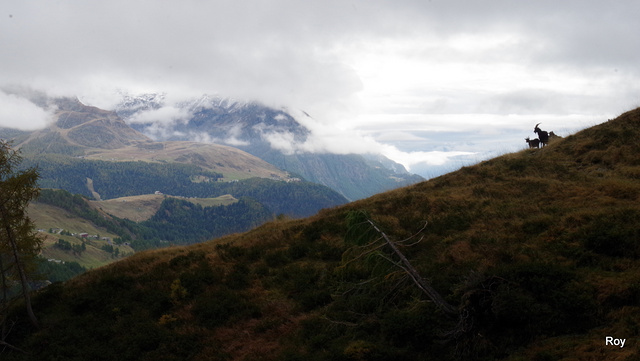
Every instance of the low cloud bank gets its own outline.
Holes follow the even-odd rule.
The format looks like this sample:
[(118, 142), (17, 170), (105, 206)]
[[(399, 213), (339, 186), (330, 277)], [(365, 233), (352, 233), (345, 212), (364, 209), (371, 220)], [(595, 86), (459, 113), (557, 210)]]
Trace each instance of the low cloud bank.
[(31, 131), (44, 128), (51, 123), (53, 117), (51, 109), (40, 106), (23, 96), (0, 90), (0, 127), (10, 128), (27, 131)]

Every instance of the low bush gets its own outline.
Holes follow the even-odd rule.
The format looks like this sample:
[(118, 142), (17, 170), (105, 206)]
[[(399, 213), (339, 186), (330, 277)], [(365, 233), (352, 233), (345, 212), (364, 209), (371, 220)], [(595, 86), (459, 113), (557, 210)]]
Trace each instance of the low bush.
[(224, 325), (227, 321), (236, 320), (236, 321), (249, 318), (259, 317), (261, 313), (259, 307), (250, 303), (247, 298), (236, 291), (223, 288), (218, 290), (201, 294), (196, 298), (192, 313), (201, 325), (210, 328), (214, 328)]
[(640, 211), (633, 209), (624, 209), (616, 211), (598, 214), (584, 227), (577, 233), (582, 242), (584, 247), (599, 254), (616, 257), (630, 257), (635, 258), (640, 255), (640, 244), (638, 241), (640, 238)]
[(538, 335), (556, 335), (583, 331), (595, 325), (598, 319), (598, 308), (594, 290), (580, 282), (574, 272), (563, 266), (547, 263), (529, 263), (512, 265), (504, 267), (499, 271), (499, 276), (507, 281), (499, 286), (493, 297), (492, 307), (495, 323), (492, 328), (497, 333), (510, 340), (508, 343), (519, 345)]

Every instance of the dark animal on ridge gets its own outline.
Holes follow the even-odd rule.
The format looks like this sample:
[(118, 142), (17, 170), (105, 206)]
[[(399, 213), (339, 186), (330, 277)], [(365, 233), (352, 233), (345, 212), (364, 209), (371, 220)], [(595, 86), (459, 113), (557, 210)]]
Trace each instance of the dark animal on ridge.
[(539, 148), (540, 142), (540, 140), (536, 138), (537, 139), (530, 140), (530, 138), (528, 137), (524, 139), (528, 144), (530, 149), (531, 148)]
[(545, 131), (541, 130), (538, 126), (542, 123), (537, 123), (534, 129), (534, 134), (535, 132), (538, 136), (541, 146), (543, 147), (547, 145), (549, 140), (549, 135), (547, 131)]

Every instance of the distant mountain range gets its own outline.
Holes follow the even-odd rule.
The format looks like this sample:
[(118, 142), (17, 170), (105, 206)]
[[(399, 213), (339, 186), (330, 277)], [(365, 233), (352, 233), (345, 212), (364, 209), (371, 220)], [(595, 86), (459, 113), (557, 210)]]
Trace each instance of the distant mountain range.
[[(188, 244), (235, 232), (244, 231), (280, 216), (297, 217), (309, 216), (323, 209), (346, 203), (347, 199), (329, 187), (300, 179), (261, 159), (239, 149), (225, 145), (183, 141), (156, 142), (126, 124), (117, 113), (85, 105), (76, 99), (59, 98), (55, 99), (41, 99), (38, 105), (53, 110), (54, 120), (47, 128), (35, 131), (19, 131), (0, 128), (0, 138), (11, 139), (14, 146), (20, 148), (24, 158), (22, 167), (37, 167), (40, 175), (39, 184), (42, 189), (59, 189), (84, 197), (74, 201), (70, 207), (63, 208), (71, 203), (58, 199), (47, 207), (63, 207), (53, 213), (70, 212), (80, 220), (70, 223), (68, 232), (83, 233), (96, 232), (126, 240), (134, 250), (170, 244)], [(102, 218), (87, 219), (88, 212), (74, 212), (78, 205), (92, 199), (101, 202), (123, 197), (154, 195), (163, 195), (161, 207), (140, 206), (153, 217), (139, 222), (120, 220), (117, 226), (101, 224)], [(42, 229), (66, 228), (59, 219), (50, 219), (51, 211), (44, 211), (39, 203), (32, 208), (36, 225)], [(216, 204), (215, 199), (225, 198), (237, 200), (232, 204)], [(205, 206), (201, 205), (192, 199), (201, 199)], [(63, 240), (74, 245), (74, 238)], [(91, 206), (101, 208), (103, 203), (97, 203)], [(45, 247), (56, 246), (48, 242)]]
[[(309, 181), (329, 186), (351, 200), (364, 198), (377, 193), (422, 181), (422, 177), (410, 173), (401, 165), (381, 155), (338, 154), (297, 152), (290, 152), (274, 146), (275, 140), (282, 140), (288, 145), (304, 143), (312, 133), (285, 109), (274, 109), (255, 102), (240, 102), (223, 98), (205, 96), (170, 107), (174, 115), (171, 121), (159, 121), (164, 105), (164, 96), (160, 94), (147, 94), (139, 96), (124, 95), (123, 100), (115, 110), (131, 127), (157, 140), (179, 140), (212, 142), (226, 144), (250, 153), (281, 169), (300, 176)], [(301, 116), (308, 118), (308, 114), (301, 112)]]
[(55, 154), (99, 160), (122, 161), (176, 162), (196, 165), (208, 170), (221, 173), (225, 179), (241, 179), (259, 177), (285, 180), (291, 177), (286, 172), (260, 159), (234, 147), (212, 143), (186, 142), (157, 142), (127, 125), (117, 113), (85, 105), (76, 99), (60, 98), (49, 100), (56, 109), (54, 113), (54, 122), (44, 129), (30, 132), (0, 129), (0, 138), (13, 139), (15, 147), (20, 147), (26, 155), (48, 155)]
[[(23, 152), (25, 167), (38, 166), (41, 188), (60, 189), (81, 196), (72, 203), (58, 199), (52, 204), (35, 203), (31, 210), (39, 229), (65, 229), (73, 233), (97, 233), (125, 240), (133, 251), (170, 244), (188, 244), (227, 234), (246, 230), (279, 216), (301, 217), (385, 190), (421, 180), (419, 176), (411, 175), (399, 164), (380, 156), (321, 154), (287, 154), (270, 146), (269, 135), (280, 134), (297, 143), (304, 142), (311, 133), (285, 111), (269, 108), (256, 103), (242, 103), (224, 99), (204, 97), (178, 106), (172, 111), (189, 119), (178, 118), (168, 128), (149, 121), (140, 122), (145, 116), (162, 115), (163, 96), (128, 97), (113, 111), (86, 105), (74, 98), (52, 98), (39, 94), (34, 104), (52, 111), (53, 120), (48, 127), (34, 131), (0, 129), (0, 138), (9, 139)], [(136, 205), (135, 211), (149, 214), (151, 218), (139, 221), (117, 220), (118, 215), (106, 211), (108, 203), (121, 198), (123, 203), (153, 194), (162, 196), (161, 206)], [(59, 237), (51, 234), (45, 244), (46, 254), (69, 261), (75, 258), (55, 247), (60, 237), (72, 245), (81, 245), (73, 236)], [(87, 218), (90, 213), (76, 209), (93, 198), (92, 206), (115, 221), (116, 226), (96, 223), (99, 217)], [(88, 268), (113, 259), (100, 256), (89, 259), (75, 259)], [(234, 204), (216, 205), (215, 199), (235, 199)], [(99, 250), (110, 245), (98, 239), (93, 246)], [(56, 214), (70, 213), (75, 220), (50, 216)], [(194, 205), (203, 201), (207, 206)]]
[[(37, 99), (30, 99), (37, 105), (54, 109), (54, 122), (47, 128), (32, 132), (4, 129), (0, 129), (0, 136), (15, 140), (14, 144), (31, 154), (60, 154), (98, 159), (123, 160), (127, 159), (189, 162), (228, 175), (232, 178), (267, 177), (285, 179), (289, 177), (300, 178), (330, 187), (349, 200), (361, 199), (384, 191), (423, 181), (422, 177), (410, 173), (401, 165), (381, 155), (337, 154), (284, 151), (274, 144), (275, 138), (285, 145), (303, 144), (312, 134), (285, 109), (274, 109), (255, 102), (242, 102), (224, 98), (204, 96), (168, 107), (162, 94), (146, 94), (139, 96), (122, 95), (122, 101), (111, 111), (88, 106), (73, 98), (49, 98), (42, 94), (37, 94)], [(298, 117), (309, 117), (306, 113), (300, 111)]]

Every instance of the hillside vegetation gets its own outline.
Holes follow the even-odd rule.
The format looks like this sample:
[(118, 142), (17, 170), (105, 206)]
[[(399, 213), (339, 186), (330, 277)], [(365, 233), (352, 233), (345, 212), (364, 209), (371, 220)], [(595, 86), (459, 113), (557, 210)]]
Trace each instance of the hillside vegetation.
[[(136, 222), (144, 222), (153, 217), (163, 206), (166, 195), (154, 194), (126, 197), (102, 201), (90, 201), (80, 196), (58, 191), (44, 190), (44, 195), (40, 202), (32, 202), (28, 209), (28, 214), (35, 224), (43, 241), (40, 257), (50, 261), (52, 269), (64, 265), (59, 262), (73, 262), (90, 269), (109, 264), (135, 252), (129, 245), (123, 244), (125, 240), (136, 247), (141, 245), (133, 240), (144, 236), (135, 232), (146, 227), (125, 227), (134, 223), (123, 221), (127, 219)], [(192, 198), (184, 200), (203, 208), (219, 206), (226, 206), (239, 202), (235, 198), (228, 195), (215, 198)], [(234, 221), (232, 226), (213, 218), (199, 221), (205, 224), (215, 222), (223, 229), (223, 233), (232, 233), (240, 227), (251, 227), (255, 223)], [(182, 232), (180, 241), (188, 243), (195, 242), (190, 231)], [(169, 227), (176, 223), (185, 223), (182, 219), (169, 218), (165, 220)], [(97, 237), (89, 239), (82, 239), (81, 232)], [(265, 215), (262, 222), (272, 218), (271, 215)], [(201, 232), (207, 228), (203, 226), (195, 228)], [(80, 251), (76, 247), (85, 244), (84, 250)], [(228, 218), (227, 209), (223, 208), (222, 213)], [(61, 240), (69, 245), (61, 247)], [(192, 213), (189, 217), (196, 218)], [(119, 227), (119, 223), (125, 224)], [(117, 250), (117, 256), (113, 255)], [(119, 243), (110, 242), (115, 240)]]
[(61, 190), (43, 189), (36, 203), (31, 206), (29, 210), (37, 226), (49, 228), (75, 233), (74, 237), (78, 238), (80, 233), (87, 233), (110, 236), (117, 247), (114, 251), (124, 244), (138, 251), (145, 249), (163, 247), (176, 244), (183, 245), (204, 241), (211, 237), (217, 237), (231, 233), (245, 231), (274, 218), (273, 213), (253, 199), (245, 197), (226, 205), (200, 205), (214, 202), (202, 199), (198, 201), (181, 197), (162, 196), (157, 208), (148, 219), (138, 221), (120, 217), (106, 212), (100, 205), (108, 201), (91, 201), (80, 195)]
[[(47, 287), (34, 297), (34, 307), (43, 329), (34, 331), (20, 314), (22, 307), (11, 318), (17, 322), (6, 341), (27, 352), (4, 350), (3, 360), (134, 360), (455, 360), (460, 359), (503, 360), (630, 360), (639, 358), (637, 340), (640, 335), (640, 150), (640, 108), (612, 120), (551, 143), (548, 147), (509, 154), (418, 184), (331, 209), (305, 219), (273, 221), (246, 233), (232, 235), (195, 245), (142, 252), (114, 264), (87, 273), (68, 282)], [(423, 279), (453, 309), (452, 313), (432, 302), (399, 265), (400, 259), (380, 240), (381, 234), (370, 227), (369, 219), (396, 244)], [(604, 345), (606, 336), (626, 339), (625, 347)]]
[(157, 191), (175, 196), (205, 198), (215, 198), (231, 194), (234, 198), (249, 197), (259, 202), (273, 213), (297, 217), (309, 216), (324, 208), (346, 203), (346, 199), (328, 187), (304, 181), (288, 181), (262, 178), (253, 178), (238, 180), (231, 182), (217, 182), (222, 174), (208, 171), (196, 165), (177, 163), (153, 163), (141, 161), (115, 162), (73, 158), (57, 155), (25, 156), (23, 167), (37, 167), (40, 175), (39, 184), (41, 188), (63, 189), (69, 192), (102, 200), (155, 193)]
[[(319, 207), (340, 204), (341, 197), (324, 186), (303, 182), (288, 183), (269, 180), (252, 179), (234, 183), (215, 184), (241, 196), (237, 198), (216, 190), (223, 195), (213, 198), (201, 198), (155, 194), (147, 194), (104, 200), (89, 200), (84, 196), (63, 190), (43, 189), (38, 200), (30, 205), (29, 213), (44, 239), (41, 258), (76, 263), (87, 268), (93, 268), (113, 262), (136, 251), (169, 246), (191, 244), (233, 233), (246, 231), (284, 214), (299, 216), (314, 213)], [(89, 247), (79, 253), (78, 246)], [(159, 184), (157, 179), (147, 185)], [(49, 275), (45, 274), (40, 278), (48, 279)], [(60, 242), (65, 242), (62, 248)], [(89, 243), (87, 237), (92, 239)]]
[[(167, 196), (163, 194), (146, 194), (142, 195), (116, 198), (103, 201), (90, 201), (94, 206), (99, 208), (107, 213), (123, 219), (129, 219), (137, 222), (147, 220), (153, 216), (160, 208), (163, 201)], [(191, 198), (187, 199), (190, 203), (198, 204), (204, 207), (210, 207), (224, 205), (229, 205), (239, 201), (231, 195), (223, 195), (223, 196), (212, 198)]]
[[(103, 237), (107, 237), (112, 240), (120, 235), (108, 231), (103, 227), (98, 226), (88, 219), (79, 217), (64, 209), (47, 204), (35, 202), (30, 205), (28, 211), (29, 215), (34, 222), (36, 226), (40, 230), (39, 234), (43, 241), (40, 257), (46, 260), (49, 259), (66, 262), (75, 262), (86, 268), (96, 268), (115, 261), (120, 257), (114, 257), (112, 253), (102, 249), (109, 244)], [(80, 252), (69, 247), (62, 248), (57, 246), (60, 240), (68, 242), (70, 246), (80, 246), (85, 242), (85, 249)], [(134, 253), (131, 247), (120, 244), (118, 254), (122, 256)], [(78, 234), (85, 233), (100, 236), (90, 240), (83, 240)], [(65, 230), (64, 234), (60, 234), (60, 230)], [(76, 234), (72, 237), (71, 232)]]
[(289, 177), (286, 172), (262, 160), (236, 148), (219, 144), (182, 141), (168, 141), (137, 144), (116, 149), (92, 149), (86, 153), (86, 159), (121, 161), (136, 161), (191, 164), (212, 172), (219, 173), (225, 180), (242, 179), (257, 177), (284, 179)]

